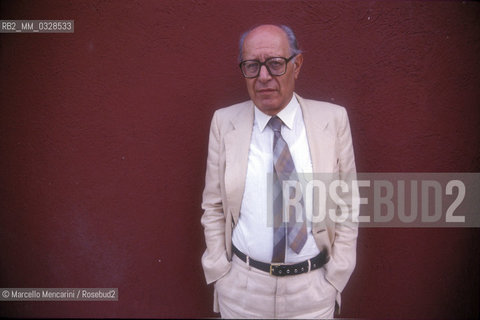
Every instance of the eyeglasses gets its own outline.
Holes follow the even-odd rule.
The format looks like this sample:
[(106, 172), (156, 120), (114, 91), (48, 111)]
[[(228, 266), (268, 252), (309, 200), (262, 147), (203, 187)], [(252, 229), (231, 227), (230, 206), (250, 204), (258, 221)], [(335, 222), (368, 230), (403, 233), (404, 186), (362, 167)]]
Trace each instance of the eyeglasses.
[(255, 78), (259, 76), (261, 68), (264, 65), (271, 76), (280, 76), (286, 73), (287, 67), (287, 63), (297, 55), (295, 54), (288, 58), (280, 57), (273, 57), (266, 59), (263, 63), (258, 60), (245, 60), (240, 62), (239, 66), (245, 78)]

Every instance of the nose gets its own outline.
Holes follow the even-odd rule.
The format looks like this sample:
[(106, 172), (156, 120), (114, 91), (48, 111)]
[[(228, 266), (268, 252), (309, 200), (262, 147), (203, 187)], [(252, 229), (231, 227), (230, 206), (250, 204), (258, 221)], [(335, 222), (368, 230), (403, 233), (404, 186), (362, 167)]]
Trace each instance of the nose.
[(263, 64), (260, 68), (260, 72), (258, 78), (260, 81), (264, 82), (269, 81), (272, 77), (268, 71), (266, 66), (264, 65)]

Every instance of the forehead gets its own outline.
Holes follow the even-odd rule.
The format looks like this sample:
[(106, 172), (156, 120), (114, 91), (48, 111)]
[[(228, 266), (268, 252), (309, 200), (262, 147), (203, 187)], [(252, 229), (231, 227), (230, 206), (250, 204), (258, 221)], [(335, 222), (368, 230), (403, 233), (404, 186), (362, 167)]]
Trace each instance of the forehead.
[(274, 56), (284, 56), (288, 55), (289, 48), (287, 36), (282, 29), (272, 26), (265, 27), (260, 27), (251, 31), (245, 39), (243, 47), (243, 59), (264, 58)]

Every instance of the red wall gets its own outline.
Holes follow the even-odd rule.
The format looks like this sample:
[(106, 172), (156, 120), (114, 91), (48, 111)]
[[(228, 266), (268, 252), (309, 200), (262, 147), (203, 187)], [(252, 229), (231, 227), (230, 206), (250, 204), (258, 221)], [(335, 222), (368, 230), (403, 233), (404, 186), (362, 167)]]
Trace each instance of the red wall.
[[(0, 302), (0, 317), (212, 317), (212, 288), (205, 285), (200, 259), (204, 246), (200, 204), (203, 184), (209, 123), (214, 109), (248, 99), (236, 62), (238, 35), (254, 24), (268, 22), (289, 24), (296, 32), (306, 57), (297, 90), (302, 96), (344, 104), (349, 111), (359, 172), (480, 172), (480, 4), (475, 2), (345, 1), (151, 1), (106, 2), (100, 1), (1, 1), (0, 19), (75, 19), (75, 34), (0, 34), (0, 287), (119, 287), (119, 302)], [(360, 229), (357, 267), (343, 296), (343, 317), (374, 318), (463, 318), (479, 316), (479, 229)]]

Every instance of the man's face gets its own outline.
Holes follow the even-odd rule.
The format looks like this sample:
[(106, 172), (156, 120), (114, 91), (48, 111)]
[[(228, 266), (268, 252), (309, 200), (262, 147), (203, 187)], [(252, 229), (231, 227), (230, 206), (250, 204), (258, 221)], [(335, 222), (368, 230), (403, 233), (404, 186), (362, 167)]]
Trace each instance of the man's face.
[[(280, 76), (271, 76), (263, 65), (257, 78), (246, 78), (246, 85), (250, 97), (258, 108), (263, 112), (269, 115), (275, 115), (287, 105), (291, 99), (294, 91), (295, 81), (298, 77), (303, 60), (302, 54), (298, 54), (294, 60), (287, 63), (287, 69), (286, 73)], [(271, 57), (280, 57), (289, 58), (291, 55), (287, 37), (283, 30), (275, 26), (265, 25), (256, 28), (249, 33), (244, 42), (242, 60), (258, 60), (262, 62)]]

